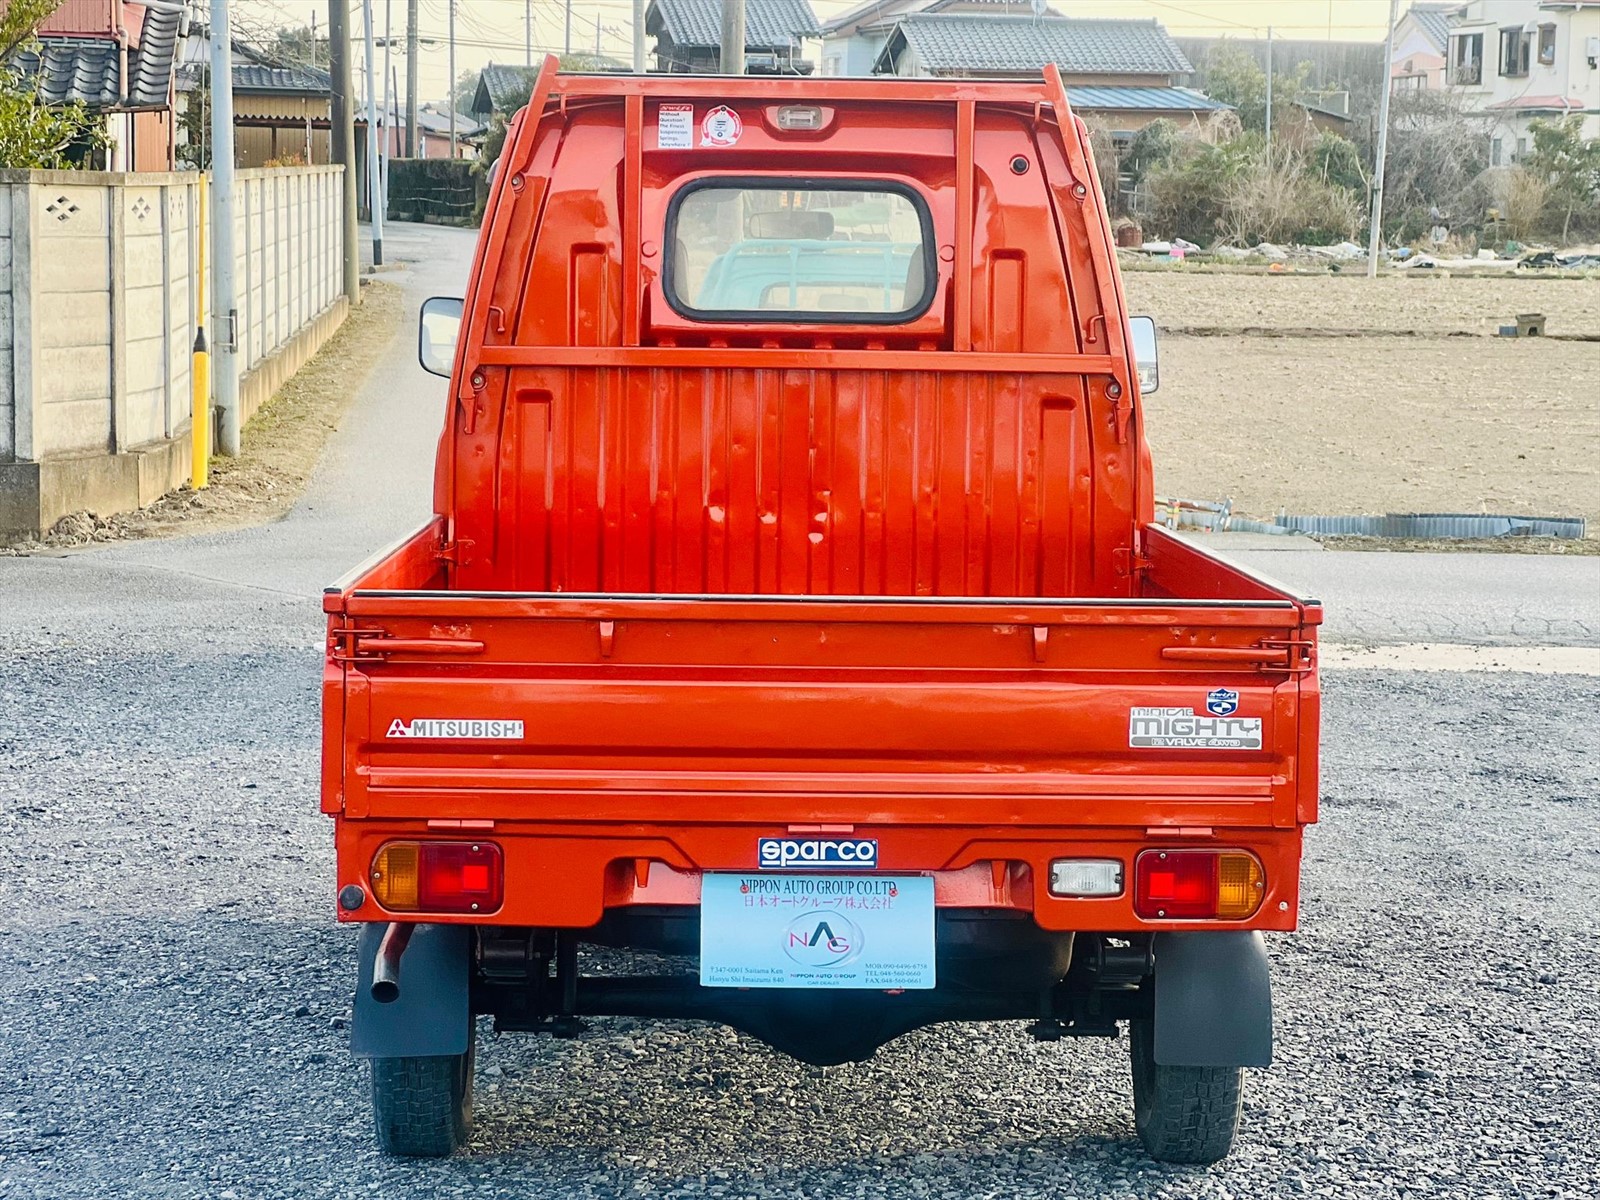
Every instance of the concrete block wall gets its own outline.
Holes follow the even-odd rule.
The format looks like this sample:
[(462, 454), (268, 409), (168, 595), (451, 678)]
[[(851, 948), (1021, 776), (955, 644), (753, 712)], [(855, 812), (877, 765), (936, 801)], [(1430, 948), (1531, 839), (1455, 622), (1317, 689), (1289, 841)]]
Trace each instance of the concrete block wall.
[[(235, 252), (239, 342), (242, 374), (254, 372), (268, 359), (283, 352), (325, 313), (337, 307), (341, 295), (342, 231), (339, 209), (342, 169), (338, 167), (239, 170), (236, 175)], [(249, 400), (260, 390), (241, 386), (245, 420), (254, 410)]]
[[(41, 531), (65, 514), (85, 507), (103, 515), (147, 503), (187, 479), (191, 349), (206, 281), (198, 278), (200, 181), (196, 175), (0, 171), (0, 536)], [(246, 420), (287, 373), (304, 361), (339, 324), (346, 310), (341, 288), (340, 167), (240, 171), (235, 229), (242, 414)], [(224, 324), (214, 320), (207, 336), (213, 345)]]

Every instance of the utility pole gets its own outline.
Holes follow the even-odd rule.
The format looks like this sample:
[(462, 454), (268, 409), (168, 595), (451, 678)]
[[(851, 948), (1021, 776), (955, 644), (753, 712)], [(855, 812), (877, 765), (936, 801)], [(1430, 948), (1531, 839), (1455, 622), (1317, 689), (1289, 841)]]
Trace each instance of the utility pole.
[(450, 124), (449, 133), (449, 157), (454, 161), (457, 153), (457, 138), (455, 112), (456, 68), (455, 50), (456, 46), (456, 0), (448, 0), (448, 13), (449, 17), (448, 34), (449, 39), (448, 62), (449, 82), (448, 107)]
[[(398, 74), (392, 68), (389, 83), (389, 89), (386, 94), (388, 99), (388, 106), (391, 112), (397, 112), (400, 106), (400, 92)], [(387, 186), (389, 165), (394, 155), (386, 156), (385, 167), (385, 200), (387, 200)], [(387, 208), (385, 204), (385, 216), (387, 220)]]
[(419, 0), (407, 0), (406, 105), (406, 128), (405, 155), (408, 159), (417, 157), (417, 142), (416, 131), (418, 119), (418, 63), (419, 45), (418, 22)]
[(525, 0), (525, 66), (532, 67), (532, 0)]
[(1390, 0), (1389, 23), (1382, 65), (1382, 87), (1380, 103), (1378, 140), (1371, 202), (1367, 273), (1367, 278), (1376, 278), (1382, 237), (1382, 220), (1392, 81), (1390, 76), (1394, 54), (1395, 30), (1398, 18), (1398, 0)]
[[(383, 159), (385, 167), (385, 187), (387, 182), (387, 163), (393, 152), (392, 128), (396, 123), (396, 115), (389, 94), (389, 83), (391, 75), (392, 20), (393, 0), (385, 0), (385, 21), (383, 67), (381, 77), (381, 85), (383, 89), (383, 118), (384, 130)], [(385, 217), (387, 215), (385, 202)]]
[(646, 0), (633, 0), (632, 49), (632, 66), (634, 73), (643, 74), (646, 70), (645, 39), (646, 33), (645, 26)]
[(720, 73), (732, 75), (743, 75), (745, 70), (745, 19), (744, 0), (722, 0)]
[(351, 305), (359, 303), (359, 252), (357, 226), (357, 191), (355, 170), (352, 86), (347, 0), (329, 0), (332, 148), (333, 161), (343, 166), (342, 205), (343, 290)]
[(234, 217), (235, 157), (231, 62), (231, 32), (229, 0), (211, 0), (210, 57), (211, 74), (212, 202), (211, 226), (212, 238), (213, 301), (218, 327), (212, 340), (214, 388), (221, 415), (221, 433), (218, 449), (225, 455), (238, 456), (241, 445), (238, 376), (238, 318), (235, 288)]
[(572, 51), (572, 36), (571, 32), (572, 22), (572, 0), (565, 0), (564, 11), (564, 54), (570, 55)]
[(374, 267), (383, 266), (383, 204), (381, 171), (379, 163), (379, 132), (377, 102), (377, 79), (375, 71), (375, 47), (373, 9), (372, 0), (361, 0), (364, 25), (367, 128), (366, 149), (370, 224)]
[(1273, 134), (1272, 127), (1274, 68), (1274, 50), (1273, 27), (1268, 25), (1267, 32), (1266, 63), (1265, 81), (1266, 85), (1265, 100), (1265, 119), (1266, 159), (1269, 172), (1272, 166), (1272, 152)]

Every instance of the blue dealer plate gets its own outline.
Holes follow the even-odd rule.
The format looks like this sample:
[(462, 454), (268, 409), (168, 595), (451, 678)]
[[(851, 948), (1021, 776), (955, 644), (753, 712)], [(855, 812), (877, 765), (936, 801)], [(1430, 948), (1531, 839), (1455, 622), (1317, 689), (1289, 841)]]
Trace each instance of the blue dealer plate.
[(934, 880), (920, 876), (851, 876), (835, 874), (750, 874), (706, 874), (702, 880), (700, 982), (704, 986), (763, 988), (929, 989), (935, 987)]

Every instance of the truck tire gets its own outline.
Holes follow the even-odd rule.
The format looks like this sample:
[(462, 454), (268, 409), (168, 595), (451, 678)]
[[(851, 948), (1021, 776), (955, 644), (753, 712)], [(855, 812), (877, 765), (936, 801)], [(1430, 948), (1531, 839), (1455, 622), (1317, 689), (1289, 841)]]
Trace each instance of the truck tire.
[(1130, 1021), (1130, 1049), (1136, 1130), (1149, 1156), (1159, 1161), (1192, 1164), (1216, 1163), (1229, 1153), (1238, 1127), (1242, 1105), (1242, 1069), (1237, 1067), (1204, 1067), (1161, 1065), (1154, 1058), (1154, 1021), (1146, 1019)]
[(472, 1126), (473, 1097), (474, 1035), (470, 1033), (466, 1052), (448, 1056), (371, 1058), (371, 1089), (377, 1139), (380, 1149), (387, 1154), (409, 1157), (446, 1157), (466, 1145)]

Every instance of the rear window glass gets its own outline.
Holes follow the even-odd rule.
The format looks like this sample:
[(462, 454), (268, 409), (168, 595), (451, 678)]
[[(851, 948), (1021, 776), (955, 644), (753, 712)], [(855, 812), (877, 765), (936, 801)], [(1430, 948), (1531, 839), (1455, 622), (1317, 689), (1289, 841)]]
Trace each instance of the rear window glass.
[(674, 205), (669, 233), (672, 256), (666, 283), (673, 306), (690, 316), (782, 321), (798, 320), (882, 323), (908, 320), (927, 309), (932, 290), (926, 212), (909, 192), (888, 187), (836, 190), (825, 185), (720, 184), (689, 189)]

